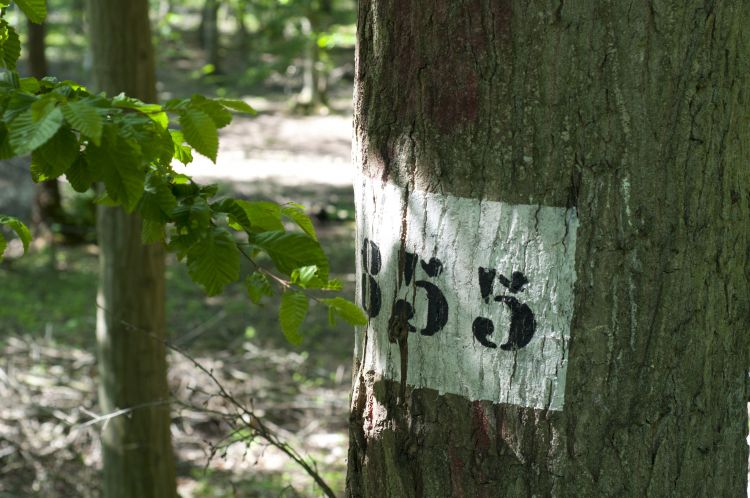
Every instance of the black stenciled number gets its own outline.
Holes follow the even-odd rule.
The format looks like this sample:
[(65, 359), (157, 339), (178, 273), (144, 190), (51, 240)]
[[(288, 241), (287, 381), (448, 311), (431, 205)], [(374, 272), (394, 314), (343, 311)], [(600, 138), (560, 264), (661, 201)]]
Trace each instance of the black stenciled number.
[[(521, 303), (516, 297), (507, 295), (499, 295), (494, 297), (494, 301), (505, 303), (511, 311), (511, 322), (507, 342), (499, 347), (505, 351), (521, 349), (530, 342), (536, 330), (536, 321), (533, 312), (525, 303)], [(488, 269), (480, 267), (478, 273), (481, 296), (487, 304), (493, 291), (493, 285), (496, 274), (501, 284), (508, 289), (509, 293), (516, 294), (522, 291), (528, 280), (522, 272), (513, 272), (510, 279), (501, 274), (497, 275), (496, 269)], [(484, 346), (491, 348), (498, 347), (495, 343), (489, 340), (489, 336), (494, 332), (494, 324), (490, 319), (483, 317), (477, 317), (474, 321), (472, 326), (474, 337)]]
[[(425, 290), (428, 299), (427, 320), (424, 328), (419, 331), (421, 335), (431, 336), (443, 329), (447, 322), (449, 309), (447, 301), (441, 290), (434, 284), (426, 280), (415, 280), (414, 286)], [(417, 255), (406, 251), (403, 272), (403, 285), (410, 285), (416, 271), (417, 263), (421, 264), (422, 270), (430, 277), (438, 277), (443, 269), (442, 261), (433, 257), (427, 263)], [(405, 316), (410, 320), (414, 317), (414, 312), (412, 305), (404, 299), (399, 299), (394, 304), (392, 316)], [(407, 321), (409, 332), (416, 332), (416, 327)]]
[(361, 250), (362, 260), (362, 288), (361, 303), (370, 318), (376, 317), (379, 314), (381, 306), (381, 291), (374, 277), (380, 272), (381, 266), (381, 256), (379, 246), (365, 237)]

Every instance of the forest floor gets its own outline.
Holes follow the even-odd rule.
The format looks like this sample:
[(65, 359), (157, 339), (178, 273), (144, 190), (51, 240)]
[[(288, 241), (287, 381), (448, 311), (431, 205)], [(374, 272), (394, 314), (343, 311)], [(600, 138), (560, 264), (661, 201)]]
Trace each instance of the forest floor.
[[(172, 430), (178, 463), (179, 492), (183, 498), (213, 497), (320, 496), (311, 479), (285, 456), (245, 430), (232, 431), (232, 425), (216, 412), (232, 412), (227, 402), (218, 395), (218, 387), (193, 364), (193, 359), (214, 373), (226, 389), (264, 419), (270, 428), (302, 454), (312, 458), (319, 472), (338, 493), (344, 489), (347, 440), (346, 432), (353, 337), (352, 328), (340, 323), (331, 328), (324, 310), (312, 306), (300, 348), (288, 345), (279, 329), (274, 302), (261, 307), (250, 304), (240, 284), (230, 287), (222, 296), (208, 298), (191, 282), (184, 267), (171, 259), (168, 269), (168, 304), (170, 343), (187, 353), (170, 352), (170, 386), (174, 397)], [(89, 423), (98, 416), (94, 344), (97, 249), (93, 243), (74, 246), (36, 246), (30, 255), (2, 262), (0, 275), (0, 498), (27, 497), (99, 496), (96, 486), (100, 452), (97, 434), (100, 423)], [(352, 299), (354, 283), (354, 218), (350, 160), (351, 118), (344, 98), (337, 114), (305, 117), (287, 115), (283, 101), (259, 100), (250, 102), (261, 112), (255, 118), (240, 118), (223, 131), (218, 164), (200, 158), (187, 170), (201, 181), (219, 182), (222, 192), (252, 198), (304, 204), (316, 222), (322, 243), (331, 258), (333, 276), (345, 283), (344, 293)], [(0, 164), (0, 210), (27, 218), (33, 189), (23, 162)]]

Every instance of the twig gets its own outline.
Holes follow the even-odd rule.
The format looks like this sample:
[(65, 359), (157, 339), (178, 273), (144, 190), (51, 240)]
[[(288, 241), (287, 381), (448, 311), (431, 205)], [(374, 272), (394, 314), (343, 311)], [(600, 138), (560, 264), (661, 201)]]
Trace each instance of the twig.
[[(212, 370), (206, 367), (184, 350), (152, 332), (119, 319), (120, 323), (129, 329), (143, 333), (162, 344), (166, 347), (187, 359), (192, 365), (205, 374), (218, 389), (218, 395), (227, 401), (236, 409), (240, 419), (245, 426), (253, 431), (272, 446), (280, 450), (305, 471), (315, 482), (328, 498), (336, 498), (335, 493), (315, 469), (291, 446), (282, 440), (268, 428), (261, 418), (248, 409), (229, 392), (214, 374)], [(106, 313), (111, 314), (111, 312), (97, 303), (97, 307)]]
[(101, 422), (107, 422), (111, 419), (120, 416), (128, 414), (138, 409), (159, 406), (167, 405), (172, 403), (172, 400), (159, 400), (136, 405), (126, 408), (120, 409), (110, 413), (96, 416), (91, 420), (84, 423), (73, 426), (72, 430), (82, 429)]

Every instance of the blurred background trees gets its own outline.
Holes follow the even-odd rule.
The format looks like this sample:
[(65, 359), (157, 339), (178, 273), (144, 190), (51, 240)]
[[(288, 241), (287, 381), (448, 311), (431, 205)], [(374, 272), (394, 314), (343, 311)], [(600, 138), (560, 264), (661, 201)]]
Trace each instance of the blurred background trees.
[[(157, 60), (158, 77), (162, 94), (176, 94), (188, 87), (201, 90), (212, 89), (219, 93), (228, 91), (259, 95), (279, 90), (304, 112), (316, 112), (325, 107), (327, 94), (343, 79), (352, 81), (355, 22), (355, 0), (150, 0), (150, 9)], [(65, 79), (87, 80), (91, 71), (91, 55), (85, 33), (88, 21), (83, 0), (50, 0), (46, 39), (49, 73)], [(41, 39), (37, 30), (28, 31), (30, 42)], [(176, 71), (180, 72), (179, 86), (169, 77)], [(351, 95), (347, 85), (342, 91)]]

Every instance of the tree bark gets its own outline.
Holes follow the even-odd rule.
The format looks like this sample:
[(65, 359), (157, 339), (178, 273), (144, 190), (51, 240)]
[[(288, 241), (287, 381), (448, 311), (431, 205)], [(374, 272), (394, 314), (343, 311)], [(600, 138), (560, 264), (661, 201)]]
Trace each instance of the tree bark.
[[(103, 489), (106, 498), (176, 498), (175, 464), (170, 439), (170, 414), (165, 347), (165, 286), (164, 249), (161, 244), (141, 245), (141, 219), (118, 208), (99, 207), (97, 214), (97, 226), (100, 251), (100, 275), (98, 296), (97, 339), (99, 353), (100, 405), (104, 414), (123, 409), (133, 409), (127, 415), (112, 418), (102, 427)], [(145, 101), (156, 101), (154, 61), (147, 0), (91, 0), (89, 4), (95, 87), (111, 95), (122, 92)]]
[(744, 28), (750, 20), (750, 7), (741, 2), (690, 1), (681, 3), (468, 1), (439, 0), (428, 5), (391, 0), (359, 1), (355, 97), (355, 161), (361, 173), (355, 184), (358, 206), (358, 295), (370, 316), (370, 325), (357, 331), (351, 413), (347, 494), (353, 497), (742, 496), (746, 494), (750, 297), (750, 191), (748, 97), (750, 46)]

